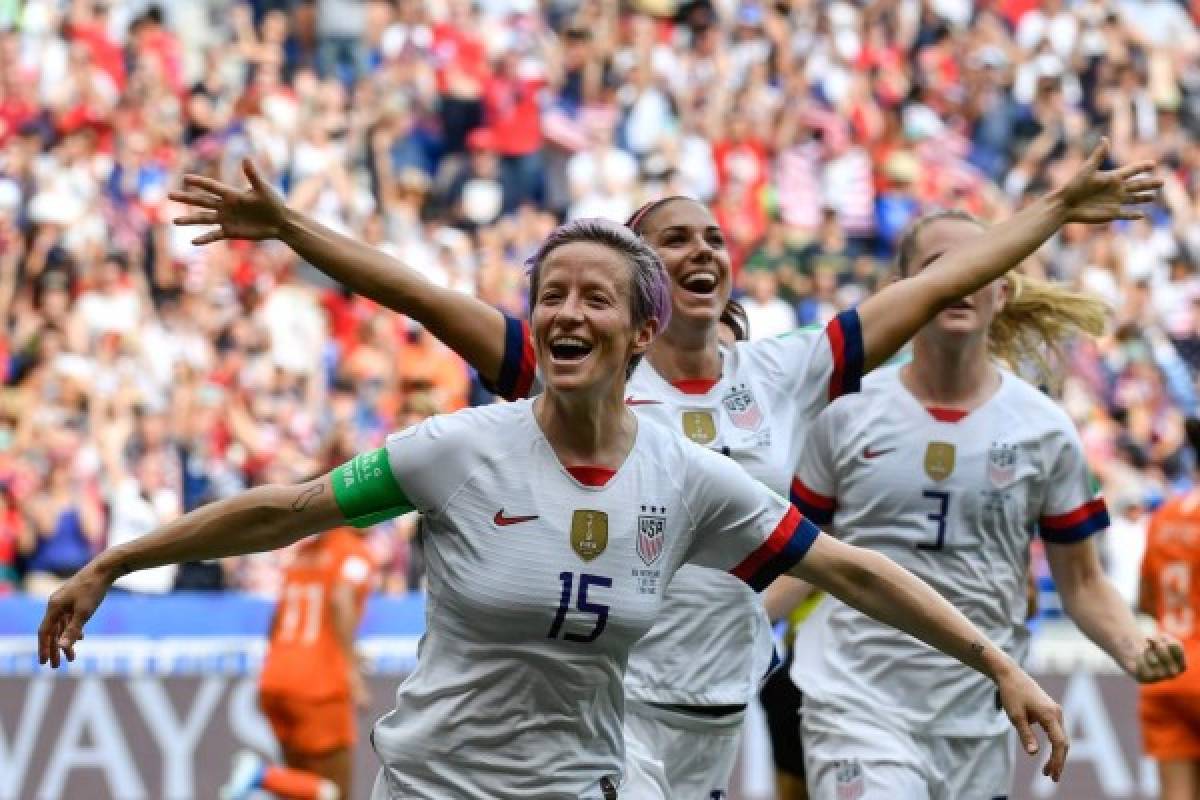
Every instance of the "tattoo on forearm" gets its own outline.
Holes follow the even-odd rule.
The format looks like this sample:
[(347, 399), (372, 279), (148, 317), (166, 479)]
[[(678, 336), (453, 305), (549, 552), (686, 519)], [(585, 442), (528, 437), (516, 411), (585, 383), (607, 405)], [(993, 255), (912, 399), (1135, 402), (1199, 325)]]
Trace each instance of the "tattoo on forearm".
[(307, 488), (296, 498), (291, 507), (294, 512), (300, 512), (305, 510), (316, 497), (323, 493), (324, 488), (324, 484), (318, 484)]
[(972, 642), (969, 648), (969, 650), (973, 658), (980, 662), (982, 662), (985, 649), (984, 643), (976, 642)]

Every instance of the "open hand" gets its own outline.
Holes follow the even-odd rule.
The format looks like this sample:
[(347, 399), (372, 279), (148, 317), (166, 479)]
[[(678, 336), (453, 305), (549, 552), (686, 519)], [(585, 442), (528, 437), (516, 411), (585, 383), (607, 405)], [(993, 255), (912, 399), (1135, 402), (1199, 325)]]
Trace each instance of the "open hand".
[(83, 627), (99, 605), (112, 582), (93, 566), (89, 564), (73, 576), (51, 595), (41, 624), (38, 631), (38, 656), (40, 665), (49, 662), (55, 669), (61, 664), (61, 654), (65, 654), (67, 661), (75, 661), (75, 643), (84, 638)]
[(226, 239), (259, 240), (277, 238), (282, 230), (287, 207), (282, 195), (264, 180), (250, 159), (243, 159), (242, 167), (250, 187), (240, 190), (216, 180), (195, 174), (186, 174), (183, 179), (183, 189), (170, 192), (169, 198), (194, 208), (191, 212), (173, 220), (176, 225), (185, 226), (204, 225), (217, 227), (191, 240), (196, 245), (203, 245)]
[(1151, 174), (1156, 166), (1154, 162), (1140, 162), (1104, 172), (1099, 168), (1109, 153), (1109, 142), (1105, 137), (1068, 183), (1059, 190), (1065, 205), (1066, 221), (1097, 224), (1120, 220), (1142, 219), (1145, 213), (1130, 206), (1154, 202), (1164, 182)]
[(1030, 755), (1036, 755), (1039, 751), (1038, 738), (1034, 730), (1035, 723), (1043, 728), (1051, 745), (1051, 755), (1041, 773), (1058, 782), (1065, 764), (1069, 743), (1064, 727), (1061, 709), (1028, 674), (1014, 665), (1014, 669), (1004, 676), (996, 679), (1001, 702), (1011, 722), (1017, 731), (1022, 748)]
[(1152, 683), (1176, 677), (1185, 671), (1187, 667), (1183, 647), (1175, 638), (1163, 633), (1146, 637), (1130, 671), (1134, 678), (1141, 683)]

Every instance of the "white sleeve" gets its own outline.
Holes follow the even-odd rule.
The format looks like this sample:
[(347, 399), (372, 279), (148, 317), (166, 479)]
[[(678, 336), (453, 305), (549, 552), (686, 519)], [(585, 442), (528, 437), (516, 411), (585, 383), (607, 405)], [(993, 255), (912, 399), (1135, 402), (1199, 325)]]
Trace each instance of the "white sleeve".
[(803, 558), (819, 534), (819, 530), (786, 501), (752, 478), (732, 460), (687, 441), (686, 446), (689, 456), (687, 488), (689, 508), (694, 526), (694, 539), (687, 558), (690, 563), (731, 572), (756, 590), (761, 590)]
[(791, 502), (808, 518), (818, 525), (824, 526), (830, 524), (837, 509), (837, 479), (833, 438), (835, 430), (841, 430), (837, 423), (836, 415), (838, 411), (836, 404), (827, 408), (819, 415), (810, 428), (801, 451), (797, 472), (791, 484)]
[(467, 478), (475, 458), (478, 431), (471, 437), (471, 422), (476, 417), (466, 411), (455, 414), (430, 418), (401, 432), (390, 435), (384, 446), (373, 451), (361, 453), (333, 470), (330, 475), (335, 499), (347, 522), (355, 527), (364, 528), (415, 510), (426, 512), (437, 511)]
[(453, 494), (465, 483), (476, 463), (475, 454), (479, 436), (478, 430), (473, 431), (470, 422), (473, 416), (459, 413), (431, 417), (403, 431), (389, 435), (385, 443), (389, 464), (397, 483), (414, 508), (423, 513), (440, 510)]
[(1073, 425), (1065, 420), (1063, 427), (1048, 445), (1050, 466), (1044, 503), (1039, 516), (1039, 532), (1047, 543), (1068, 544), (1080, 541), (1108, 527), (1110, 523), (1107, 508), (1098, 486), (1086, 464), (1082, 443)]
[(860, 320), (856, 310), (850, 309), (839, 314), (821, 330), (801, 329), (779, 336), (741, 345), (772, 380), (792, 394), (799, 405), (816, 412), (838, 397), (859, 391), (864, 368), (864, 348)]

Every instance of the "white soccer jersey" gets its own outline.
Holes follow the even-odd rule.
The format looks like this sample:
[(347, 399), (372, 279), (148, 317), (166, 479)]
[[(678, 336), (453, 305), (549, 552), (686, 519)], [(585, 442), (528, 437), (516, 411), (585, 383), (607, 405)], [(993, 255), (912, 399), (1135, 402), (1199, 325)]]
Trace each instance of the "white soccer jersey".
[[(587, 485), (585, 472), (563, 469), (534, 419), (531, 400), (437, 416), (388, 439), (385, 452), (397, 485), (396, 495), (421, 512), (428, 573), (427, 629), (420, 646), (417, 670), (398, 688), (396, 708), (374, 726), (372, 741), (384, 765), (389, 796), (408, 798), (603, 798), (606, 784), (619, 784), (622, 764), (623, 675), (630, 649), (659, 613), (666, 584), (684, 560), (730, 571), (759, 588), (805, 555), (818, 531), (793, 508), (724, 458), (689, 443), (648, 420), (640, 419), (635, 445), (621, 468), (602, 485)], [(384, 456), (380, 453), (356, 458), (356, 469), (339, 476), (349, 487), (358, 475), (375, 471)], [(356, 521), (366, 525), (379, 515), (364, 515)]]
[[(781, 495), (787, 495), (809, 424), (832, 399), (858, 389), (863, 367), (862, 337), (857, 311), (840, 313), (825, 329), (808, 329), (769, 339), (740, 343), (723, 351), (722, 375), (716, 383), (693, 381), (674, 385), (663, 379), (645, 359), (634, 371), (627, 386), (627, 404), (645, 419), (650, 419), (734, 460), (753, 477)], [(700, 705), (746, 704), (752, 701), (772, 659), (773, 645), (769, 622), (755, 593), (726, 574), (685, 565), (670, 584), (662, 614), (632, 652), (625, 683), (630, 696), (649, 703)], [(536, 365), (526, 323), (509, 317), (505, 357), (496, 391), (510, 400), (536, 390)]]
[[(996, 394), (969, 414), (924, 408), (902, 384), (896, 367), (865, 379), (862, 393), (839, 400), (820, 416), (810, 432), (792, 495), (793, 502), (815, 522), (830, 521), (839, 539), (883, 553), (929, 583), (969, 617), (994, 642), (1019, 659), (1029, 636), (1024, 626), (1028, 548), (1034, 534), (1057, 543), (1076, 542), (1108, 526), (1107, 512), (1086, 468), (1081, 443), (1069, 417), (1047, 397), (1006, 370)], [(792, 676), (806, 694), (868, 719), (882, 708), (902, 726), (937, 735), (985, 736), (1007, 729), (1007, 721), (995, 701), (993, 683), (948, 656), (829, 597), (798, 634)]]

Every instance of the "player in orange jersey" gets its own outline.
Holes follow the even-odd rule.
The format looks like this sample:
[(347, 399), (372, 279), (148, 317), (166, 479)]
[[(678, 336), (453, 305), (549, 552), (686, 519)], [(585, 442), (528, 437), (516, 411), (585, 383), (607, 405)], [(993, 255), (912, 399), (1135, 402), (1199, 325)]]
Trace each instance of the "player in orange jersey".
[(367, 706), (367, 689), (354, 652), (353, 641), (372, 581), (372, 560), (360, 533), (352, 528), (339, 528), (302, 542), (285, 574), (281, 595), (271, 627), (269, 647), (260, 680), (260, 704), (282, 748), (285, 766), (264, 765), (258, 757), (245, 751), (236, 757), (232, 776), (222, 792), (222, 800), (241, 800), (257, 788), (298, 800), (337, 800), (350, 797), (353, 748), (356, 738), (354, 706)]
[[(1141, 572), (1140, 609), (1154, 617), (1160, 629), (1178, 638), (1183, 644), (1188, 664), (1200, 664), (1200, 627), (1196, 624), (1200, 610), (1200, 489), (1199, 485), (1183, 496), (1172, 499), (1156, 512), (1150, 521)], [(1158, 761), (1162, 800), (1194, 800), (1200, 796), (1200, 670), (1190, 669), (1174, 680), (1141, 686), (1140, 713), (1145, 752)], [(1187, 433), (1193, 450), (1200, 456), (1200, 420), (1188, 420)]]

